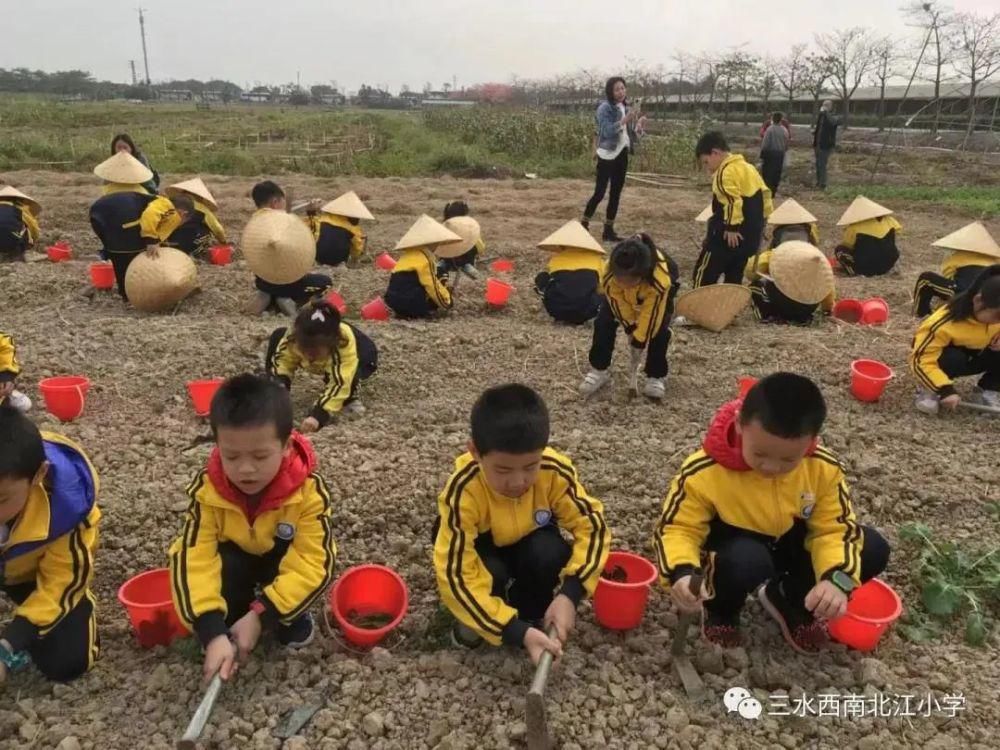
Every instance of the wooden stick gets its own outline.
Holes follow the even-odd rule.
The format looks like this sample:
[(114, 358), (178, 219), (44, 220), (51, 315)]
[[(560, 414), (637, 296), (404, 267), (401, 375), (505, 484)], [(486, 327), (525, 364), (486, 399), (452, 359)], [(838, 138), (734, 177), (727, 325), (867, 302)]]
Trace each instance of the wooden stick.
[(1000, 415), (1000, 409), (988, 406), (984, 404), (979, 404), (960, 400), (959, 405), (968, 409), (987, 413)]
[(216, 701), (221, 690), (222, 684), (221, 674), (217, 673), (212, 679), (182, 738), (176, 744), (177, 750), (195, 750), (196, 744), (202, 733), (210, 717)]

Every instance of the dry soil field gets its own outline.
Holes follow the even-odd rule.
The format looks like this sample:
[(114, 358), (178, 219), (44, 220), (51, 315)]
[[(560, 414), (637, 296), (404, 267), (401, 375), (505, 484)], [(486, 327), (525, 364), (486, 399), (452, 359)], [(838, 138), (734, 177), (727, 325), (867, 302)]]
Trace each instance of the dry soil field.
[[(897, 546), (886, 577), (910, 602), (918, 598), (910, 578), (916, 555), (896, 537), (900, 524), (921, 520), (946, 538), (996, 541), (998, 520), (982, 510), (1000, 486), (996, 422), (968, 413), (934, 421), (914, 414), (905, 358), (914, 323), (908, 311), (916, 273), (940, 262), (929, 241), (971, 220), (965, 216), (894, 204), (905, 231), (900, 275), (838, 282), (841, 296), (883, 295), (892, 307), (884, 330), (842, 327), (829, 320), (809, 329), (757, 325), (747, 316), (721, 335), (684, 327), (673, 338), (667, 400), (661, 405), (627, 399), (621, 339), (613, 386), (588, 404), (577, 399), (576, 386), (585, 369), (590, 329), (553, 326), (531, 291), (531, 280), (545, 259), (533, 244), (580, 211), (591, 185), (582, 181), (460, 181), (452, 179), (324, 180), (284, 177), (298, 200), (356, 189), (379, 219), (369, 230), (371, 250), (388, 249), (421, 211), (438, 216), (445, 202), (464, 195), (482, 224), (490, 255), (514, 258), (514, 304), (499, 314), (485, 310), (482, 282), (460, 281), (454, 315), (438, 322), (362, 324), (382, 350), (379, 375), (364, 388), (367, 415), (335, 423), (314, 438), (323, 470), (335, 497), (340, 569), (362, 562), (387, 563), (405, 576), (412, 604), (395, 647), (359, 658), (324, 637), (294, 657), (265, 646), (224, 693), (205, 736), (205, 747), (279, 748), (271, 733), (283, 713), (303, 703), (323, 704), (310, 724), (284, 748), (503, 748), (523, 745), (523, 699), (532, 670), (525, 655), (511, 650), (461, 652), (444, 645), (428, 544), (436, 498), (466, 440), (468, 408), (484, 386), (519, 379), (543, 391), (554, 417), (553, 443), (574, 457), (584, 484), (605, 503), (616, 547), (651, 555), (650, 534), (670, 479), (685, 456), (695, 449), (716, 406), (733, 396), (737, 377), (793, 368), (821, 382), (832, 409), (824, 440), (847, 464), (859, 516), (882, 529)], [(72, 262), (0, 266), (0, 328), (15, 335), (38, 422), (82, 442), (102, 475), (104, 517), (96, 580), (103, 651), (94, 672), (68, 686), (52, 686), (31, 673), (10, 678), (0, 716), (0, 747), (167, 748), (178, 738), (200, 697), (200, 664), (190, 643), (147, 652), (138, 649), (114, 593), (127, 576), (165, 564), (165, 549), (180, 527), (186, 484), (208, 455), (208, 446), (188, 447), (206, 428), (193, 415), (183, 385), (187, 380), (259, 368), (267, 336), (282, 318), (249, 319), (241, 310), (252, 283), (245, 264), (200, 268), (203, 291), (173, 315), (149, 316), (126, 310), (116, 296), (82, 297), (88, 265), (97, 249), (85, 213), (99, 186), (91, 175), (21, 171), (4, 177), (42, 202), (44, 240), (69, 239), (78, 255)], [(812, 659), (792, 655), (755, 602), (746, 608), (748, 646), (725, 653), (697, 644), (695, 660), (714, 696), (702, 705), (690, 705), (670, 665), (669, 642), (676, 619), (667, 594), (656, 590), (641, 628), (623, 636), (600, 630), (587, 607), (549, 690), (550, 724), (562, 748), (985, 748), (995, 747), (1000, 679), (996, 635), (981, 650), (963, 646), (960, 630), (929, 644), (911, 644), (894, 631), (868, 658), (839, 648)], [(772, 693), (965, 694), (966, 708), (956, 717), (857, 719), (763, 717), (754, 723), (726, 713), (720, 695), (734, 684), (756, 691), (767, 708)], [(700, 228), (691, 220), (707, 203), (706, 181), (682, 189), (627, 186), (618, 231), (647, 229), (677, 258), (688, 283)], [(46, 415), (34, 384), (52, 374), (85, 374), (94, 382), (84, 417), (62, 426)], [(898, 377), (878, 404), (860, 404), (847, 393), (849, 363), (856, 357), (879, 358), (896, 368)], [(234, 240), (250, 213), (250, 178), (206, 177)], [(351, 313), (385, 287), (387, 276), (369, 264), (334, 273)], [(827, 250), (844, 203), (803, 191), (795, 196), (819, 217)], [(302, 414), (319, 382), (298, 380), (292, 394)]]

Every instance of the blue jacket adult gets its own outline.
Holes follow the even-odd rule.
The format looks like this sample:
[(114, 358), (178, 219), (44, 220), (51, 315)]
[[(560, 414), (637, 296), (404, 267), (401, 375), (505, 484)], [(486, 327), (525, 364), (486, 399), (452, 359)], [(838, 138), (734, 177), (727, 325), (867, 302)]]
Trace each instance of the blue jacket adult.
[[(633, 124), (629, 122), (628, 126), (621, 126), (622, 112), (618, 106), (604, 99), (598, 107), (596, 115), (596, 121), (598, 141), (598, 148), (612, 152), (617, 146), (622, 128), (626, 127), (629, 139), (629, 147), (630, 153), (634, 153), (636, 145), (639, 139)], [(625, 113), (628, 114), (631, 108), (624, 104)]]

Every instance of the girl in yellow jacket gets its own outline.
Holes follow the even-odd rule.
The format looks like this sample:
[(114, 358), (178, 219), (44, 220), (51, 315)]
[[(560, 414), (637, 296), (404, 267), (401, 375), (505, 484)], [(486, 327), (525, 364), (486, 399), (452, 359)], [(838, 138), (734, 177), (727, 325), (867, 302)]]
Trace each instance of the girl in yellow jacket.
[(8, 404), (22, 413), (29, 411), (32, 404), (30, 398), (16, 389), (16, 381), (21, 372), (21, 367), (17, 357), (13, 338), (0, 330), (0, 405)]
[(188, 197), (192, 203), (192, 208), (186, 221), (170, 233), (163, 244), (177, 248), (190, 255), (204, 252), (212, 244), (226, 244), (227, 236), (224, 228), (217, 217), (218, 205), (214, 197), (205, 184), (199, 177), (167, 187), (164, 191), (172, 200), (176, 209), (178, 197)]
[(984, 268), (1000, 261), (1000, 246), (989, 233), (985, 226), (979, 222), (974, 222), (935, 242), (931, 245), (951, 251), (942, 263), (940, 274), (928, 271), (919, 276), (914, 291), (914, 312), (919, 318), (930, 314), (932, 302), (935, 298), (947, 301), (957, 293), (968, 289)]
[(452, 306), (452, 297), (444, 282), (437, 277), (437, 261), (432, 251), (440, 245), (458, 241), (462, 238), (425, 214), (417, 221), (397, 244), (394, 250), (403, 252), (392, 272), (384, 298), (386, 305), (398, 316), (404, 318), (426, 318), (440, 311), (449, 310)]
[(596, 317), (601, 301), (599, 286), (605, 263), (605, 250), (579, 222), (574, 220), (569, 222), (540, 243), (539, 247), (552, 253), (546, 271), (535, 276), (535, 290), (541, 297), (546, 310), (555, 321), (578, 325)]
[(671, 337), (670, 324), (677, 287), (678, 269), (672, 259), (657, 250), (651, 237), (643, 232), (619, 244), (613, 250), (602, 275), (601, 290), (604, 298), (597, 315), (589, 358), (591, 368), (579, 387), (580, 394), (590, 397), (610, 381), (610, 368), (618, 326), (622, 326), (629, 337), (631, 356), (629, 373), (636, 378), (645, 352), (645, 385), (642, 393), (649, 398), (659, 400), (664, 398), (668, 371), (667, 351)]
[(845, 228), (841, 243), (833, 251), (845, 275), (875, 276), (883, 275), (892, 270), (900, 257), (896, 244), (896, 235), (903, 230), (901, 224), (892, 216), (893, 211), (859, 195), (847, 209), (836, 225)]
[(373, 220), (374, 217), (355, 192), (351, 191), (321, 206), (317, 212), (308, 214), (307, 221), (316, 241), (316, 262), (322, 265), (337, 266), (348, 262), (357, 264), (366, 249), (366, 237), (360, 226), (361, 220)]
[(976, 396), (977, 402), (1000, 410), (1000, 264), (985, 268), (967, 290), (957, 295), (922, 322), (915, 336), (910, 357), (910, 366), (920, 385), (916, 402), (916, 409), (927, 414), (937, 414), (940, 407), (955, 409), (962, 400), (955, 388), (955, 378), (980, 374)]
[(324, 298), (310, 303), (300, 310), (290, 331), (285, 326), (277, 329), (271, 334), (266, 357), (266, 371), (290, 389), (293, 376), (300, 369), (323, 376), (325, 385), (324, 390), (301, 426), (301, 432), (308, 434), (325, 427), (339, 412), (362, 414), (366, 409), (357, 396), (361, 380), (371, 377), (377, 369), (378, 353), (374, 342), (356, 327), (342, 321), (338, 309)]
[(0, 189), (0, 260), (24, 260), (25, 252), (37, 243), (40, 233), (38, 218), (41, 208), (39, 203), (9, 185)]

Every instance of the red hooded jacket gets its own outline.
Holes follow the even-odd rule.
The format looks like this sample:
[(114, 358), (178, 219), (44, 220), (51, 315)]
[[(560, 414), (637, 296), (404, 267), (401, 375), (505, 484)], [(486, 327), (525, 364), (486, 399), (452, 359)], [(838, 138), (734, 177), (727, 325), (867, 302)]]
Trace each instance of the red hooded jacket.
[[(737, 429), (737, 422), (743, 399), (738, 399), (722, 405), (714, 416), (703, 441), (703, 450), (719, 464), (728, 469), (738, 471), (748, 471), (752, 468), (744, 460), (742, 450), (742, 439)], [(818, 445), (818, 438), (810, 447), (806, 455), (813, 455)]]

